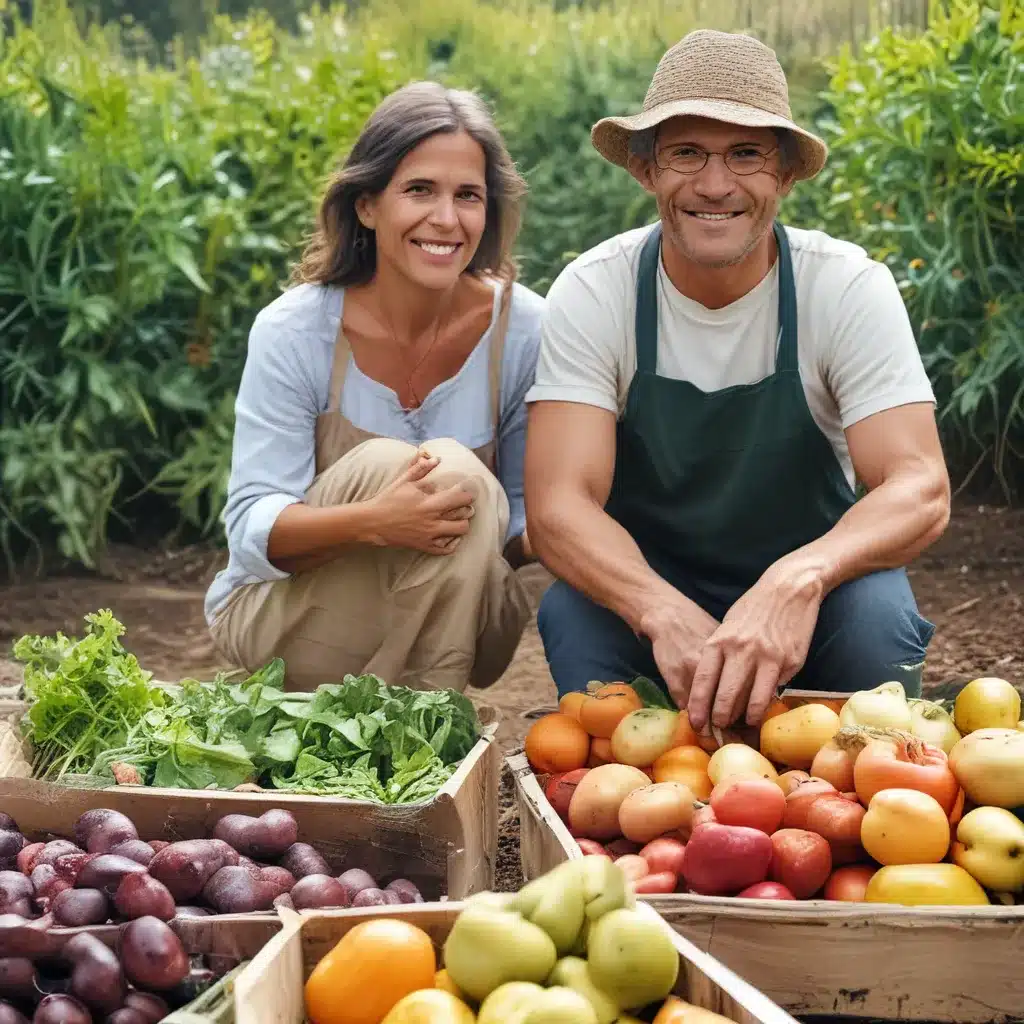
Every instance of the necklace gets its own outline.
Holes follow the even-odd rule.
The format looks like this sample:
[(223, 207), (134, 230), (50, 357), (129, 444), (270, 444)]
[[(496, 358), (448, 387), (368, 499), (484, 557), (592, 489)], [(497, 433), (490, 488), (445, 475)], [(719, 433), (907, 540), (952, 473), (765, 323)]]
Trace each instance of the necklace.
[[(422, 398), (418, 395), (412, 379), (430, 354), (441, 335), (442, 327), (447, 325), (451, 309), (451, 303), (444, 316), (439, 316), (437, 322), (432, 339), (406, 375), (406, 383), (412, 400), (409, 407), (416, 409), (422, 404)], [(391, 337), (396, 338), (396, 333), (391, 322), (391, 318), (386, 311), (382, 309)]]

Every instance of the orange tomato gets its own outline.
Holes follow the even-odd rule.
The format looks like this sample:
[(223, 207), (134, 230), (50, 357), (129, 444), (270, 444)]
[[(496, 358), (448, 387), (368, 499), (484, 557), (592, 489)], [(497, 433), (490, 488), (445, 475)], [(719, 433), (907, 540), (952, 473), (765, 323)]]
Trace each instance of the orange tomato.
[(576, 770), (586, 765), (590, 751), (590, 738), (581, 724), (567, 715), (556, 712), (546, 715), (534, 722), (525, 736), (525, 752), (534, 771), (540, 773), (560, 773)]
[(614, 758), (611, 749), (610, 740), (602, 738), (592, 738), (590, 746), (590, 752), (586, 767), (590, 768), (614, 762)]
[(849, 902), (864, 902), (868, 884), (878, 869), (872, 865), (860, 864), (853, 864), (835, 869), (825, 883), (823, 895), (826, 900)]
[(948, 757), (942, 749), (912, 736), (907, 735), (895, 741), (873, 741), (863, 748), (854, 761), (854, 787), (861, 802), (867, 807), (875, 794), (886, 789), (913, 789), (932, 796), (939, 804), (947, 816), (953, 811), (958, 797), (960, 786), (948, 762)]
[(403, 920), (380, 918), (357, 924), (318, 962), (306, 983), (304, 992), (306, 1012), (311, 1024), (378, 1024), (399, 1000), (411, 992), (434, 987), (437, 965), (433, 943), (425, 931)]
[(698, 746), (683, 746), (670, 749), (656, 759), (652, 767), (655, 782), (664, 782), (673, 781), (682, 783), (687, 786), (698, 800), (709, 800), (713, 787), (707, 769), (711, 759), (709, 754)]
[(583, 704), (588, 698), (588, 694), (581, 692), (571, 692), (564, 695), (560, 700), (558, 706), (558, 712), (566, 715), (579, 721), (580, 709)]
[(779, 775), (777, 779), (773, 780), (779, 787), (786, 796), (801, 784), (810, 780), (811, 776), (807, 772), (797, 769), (791, 769)]
[(671, 745), (672, 748), (685, 746), (700, 746), (699, 741), (700, 738), (689, 722), (687, 710), (679, 711), (675, 733), (673, 735)]
[(861, 821), (861, 844), (869, 856), (883, 865), (929, 864), (941, 862), (949, 850), (951, 831), (947, 814), (933, 796), (915, 789), (893, 788), (881, 790), (873, 796)]
[(730, 1019), (712, 1011), (687, 1002), (674, 995), (669, 995), (659, 1009), (652, 1024), (729, 1024)]
[(602, 686), (584, 700), (580, 707), (579, 716), (580, 723), (590, 736), (598, 738), (610, 738), (621, 720), (628, 714), (643, 707), (643, 702), (635, 690), (626, 683), (613, 683)]

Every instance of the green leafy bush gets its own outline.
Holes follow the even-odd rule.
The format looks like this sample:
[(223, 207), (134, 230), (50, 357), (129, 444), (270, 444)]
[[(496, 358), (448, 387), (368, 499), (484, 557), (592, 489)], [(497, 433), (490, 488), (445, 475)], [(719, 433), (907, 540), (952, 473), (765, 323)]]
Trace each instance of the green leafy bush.
[(903, 292), (939, 402), (944, 441), (954, 472), (962, 479), (977, 469), (979, 483), (998, 484), (1007, 497), (1019, 496), (1024, 482), (1024, 123), (1024, 8), (1018, 0), (955, 0), (949, 6), (933, 4), (930, 29), (914, 38), (886, 30), (856, 53), (843, 52), (830, 68), (832, 75), (818, 126), (832, 148), (829, 165), (812, 188), (795, 189), (789, 218), (855, 240), (891, 268)]

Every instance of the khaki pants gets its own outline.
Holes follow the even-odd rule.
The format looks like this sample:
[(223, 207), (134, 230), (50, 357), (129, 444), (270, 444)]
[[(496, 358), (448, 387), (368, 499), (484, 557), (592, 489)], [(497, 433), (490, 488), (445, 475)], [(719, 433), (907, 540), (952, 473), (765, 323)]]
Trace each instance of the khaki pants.
[[(224, 655), (251, 672), (277, 656), (286, 662), (286, 688), (310, 690), (322, 683), (341, 682), (346, 674), (374, 673), (390, 684), (427, 689), (491, 686), (508, 667), (530, 613), (526, 591), (501, 553), (509, 516), (508, 502), (501, 485), (473, 452), (451, 439), (439, 439), (421, 446), (442, 460), (429, 478), (440, 487), (460, 483), (475, 494), (475, 515), (453, 554), (436, 555), (405, 549), (357, 545), (329, 563), (282, 580), (245, 585), (233, 594), (212, 625), (213, 639)], [(326, 506), (369, 499), (397, 477), (414, 455), (416, 447), (393, 439), (376, 438), (359, 444), (315, 479), (305, 498), (311, 506)]]

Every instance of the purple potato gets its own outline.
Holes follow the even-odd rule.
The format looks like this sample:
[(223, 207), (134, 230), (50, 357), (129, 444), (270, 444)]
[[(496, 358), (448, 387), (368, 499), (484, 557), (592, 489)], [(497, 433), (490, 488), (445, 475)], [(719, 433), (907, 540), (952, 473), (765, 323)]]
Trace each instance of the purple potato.
[(18, 853), (29, 843), (20, 832), (7, 831), (0, 831), (0, 869), (9, 870), (16, 870)]
[(111, 852), (111, 848), (129, 840), (138, 839), (138, 834), (133, 822), (122, 813), (111, 809), (99, 808), (84, 812), (77, 820), (74, 827), (75, 841), (89, 853), (104, 854)]
[(92, 1017), (88, 1009), (77, 999), (69, 995), (58, 994), (45, 996), (37, 1006), (31, 1024), (92, 1024)]
[(297, 879), (310, 875), (330, 875), (331, 871), (327, 862), (315, 848), (305, 843), (295, 843), (284, 853), (279, 863)]
[(58, 859), (65, 856), (75, 854), (81, 855), (87, 852), (68, 840), (54, 840), (45, 844), (35, 861), (35, 866), (42, 864), (55, 865)]
[(245, 913), (272, 909), (274, 897), (279, 894), (273, 885), (253, 877), (243, 866), (224, 866), (212, 877), (204, 888), (202, 896), (205, 902), (221, 913)]
[(52, 907), (55, 923), (65, 927), (81, 927), (101, 924), (107, 921), (110, 915), (108, 899), (104, 893), (97, 889), (69, 889), (59, 893), (52, 901)]
[(94, 935), (80, 932), (67, 941), (62, 948), (62, 956), (74, 966), (68, 992), (92, 1010), (108, 1015), (121, 1007), (127, 993), (126, 979), (121, 963), (116, 953)]
[(401, 899), (401, 902), (407, 904), (424, 902), (423, 897), (418, 888), (414, 883), (407, 879), (400, 878), (392, 881), (386, 886), (385, 891), (389, 891), (397, 893)]
[(230, 814), (221, 818), (214, 827), (213, 837), (225, 841), (241, 855), (256, 859), (281, 857), (298, 839), (298, 827), (294, 816), (286, 810), (270, 809), (257, 818), (241, 814)]
[(290, 894), (293, 905), (298, 910), (329, 907), (348, 907), (351, 902), (346, 889), (338, 880), (329, 875), (308, 875), (298, 880), (290, 890)]
[(134, 839), (118, 844), (107, 851), (113, 855), (122, 856), (134, 860), (147, 867), (156, 852), (150, 844), (139, 839)]
[(351, 900), (363, 889), (377, 889), (377, 882), (369, 873), (362, 869), (354, 868), (346, 871), (338, 877), (339, 882), (346, 888)]
[(188, 976), (190, 967), (189, 959), (177, 934), (164, 922), (154, 917), (141, 917), (123, 926), (120, 936), (120, 956), (125, 974), (132, 983), (140, 988), (159, 991), (171, 990)]
[(98, 888), (112, 899), (126, 874), (146, 874), (147, 868), (132, 859), (111, 854), (100, 854), (82, 868), (76, 881), (76, 886), (80, 888)]
[(380, 906), (388, 905), (388, 898), (384, 891), (378, 888), (369, 888), (360, 890), (353, 899), (352, 904), (353, 907)]
[(124, 1006), (142, 1014), (149, 1024), (157, 1024), (169, 1014), (170, 1010), (166, 1001), (159, 997), (150, 993), (132, 991), (125, 997)]
[(25, 957), (11, 957), (0, 959), (0, 999), (19, 1001), (34, 1001), (36, 997), (36, 988), (37, 974), (35, 966), (31, 960)]
[(240, 854), (227, 844), (217, 839), (207, 840), (187, 840), (173, 843), (158, 852), (149, 863), (148, 870), (151, 875), (166, 886), (177, 903), (187, 902), (199, 896), (212, 876), (225, 866), (238, 866)]
[(17, 1009), (9, 1003), (4, 1001), (0, 1001), (0, 1024), (30, 1024), (29, 1020)]
[(176, 910), (175, 902), (168, 889), (160, 882), (146, 873), (142, 874), (128, 874), (123, 877), (114, 897), (114, 904), (118, 911), (124, 918), (131, 919), (152, 916), (168, 922), (175, 916)]

